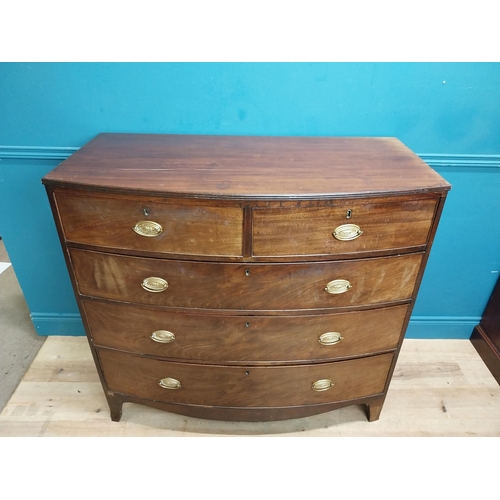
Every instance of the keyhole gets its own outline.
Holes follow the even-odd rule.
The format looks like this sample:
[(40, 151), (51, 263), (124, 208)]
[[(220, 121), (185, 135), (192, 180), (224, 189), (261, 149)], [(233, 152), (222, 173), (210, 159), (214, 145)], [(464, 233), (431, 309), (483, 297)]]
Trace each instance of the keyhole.
[(250, 271), (251, 270), (247, 269), (245, 270), (245, 274), (247, 277), (250, 276)]
[(245, 371), (245, 375), (249, 376), (247, 375), (249, 375), (249, 371)]
[(144, 208), (143, 211), (144, 215), (147, 216), (149, 215), (149, 210), (146, 208)]
[(346, 213), (346, 218), (349, 219), (352, 217), (352, 210), (350, 209), (348, 209)]
[(245, 324), (245, 327), (249, 328), (250, 326), (250, 322), (247, 321)]

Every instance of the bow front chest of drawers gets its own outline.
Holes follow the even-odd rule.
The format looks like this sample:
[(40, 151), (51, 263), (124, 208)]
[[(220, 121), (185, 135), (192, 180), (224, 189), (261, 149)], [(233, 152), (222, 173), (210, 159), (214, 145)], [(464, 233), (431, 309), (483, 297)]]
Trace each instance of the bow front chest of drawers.
[(114, 421), (121, 419), (123, 402), (139, 403), (186, 415), (223, 420), (259, 421), (305, 417), (352, 404), (365, 404), (369, 421), (379, 418), (449, 186), (447, 182), (395, 138), (248, 137), (120, 134), (100, 134), (43, 178), (94, 359)]

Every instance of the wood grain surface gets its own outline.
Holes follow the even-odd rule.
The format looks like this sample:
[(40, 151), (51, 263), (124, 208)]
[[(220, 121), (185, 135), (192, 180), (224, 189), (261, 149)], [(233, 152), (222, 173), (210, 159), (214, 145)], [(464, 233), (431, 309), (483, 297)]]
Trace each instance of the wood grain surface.
[[(425, 247), (436, 208), (436, 198), (401, 201), (395, 197), (391, 198), (365, 200), (343, 200), (328, 208), (253, 209), (253, 255), (258, 256), (306, 255), (341, 254), (353, 254), (359, 252), (385, 251), (395, 249), (404, 249), (408, 247)], [(356, 224), (363, 233), (351, 241), (342, 241), (332, 236), (335, 229), (347, 224)]]
[[(339, 314), (279, 316), (245, 315), (211, 315), (200, 312), (180, 312), (163, 309), (134, 307), (126, 304), (83, 299), (83, 305), (91, 336), (96, 345), (130, 352), (175, 359), (217, 363), (236, 363), (251, 362), (276, 364), (280, 362), (311, 362), (319, 360), (332, 360), (344, 357), (359, 356), (396, 348), (408, 309), (407, 305)], [(151, 339), (152, 333), (158, 330), (166, 330), (176, 335), (172, 343), (158, 343)], [(337, 332), (343, 337), (339, 343), (332, 345), (321, 345), (318, 337), (327, 332)]]
[[(189, 308), (252, 310), (294, 310), (322, 308), (352, 307), (406, 300), (411, 299), (423, 254), (415, 254), (351, 261), (286, 264), (242, 264), (176, 261), (122, 256), (72, 248), (69, 250), (80, 294), (84, 295), (142, 304)], [(152, 293), (144, 290), (141, 284), (146, 277), (158, 277), (168, 281), (168, 289), (159, 293)], [(325, 287), (330, 281), (338, 279), (348, 280), (352, 286), (347, 292), (333, 295), (326, 292)]]
[[(98, 354), (108, 387), (111, 391), (152, 400), (200, 406), (237, 407), (282, 407), (311, 405), (343, 401), (379, 394), (383, 392), (393, 357), (393, 353), (367, 357), (354, 360), (312, 365), (282, 366), (238, 366), (204, 365), (153, 360), (99, 348)], [(182, 386), (178, 389), (166, 389), (160, 386), (159, 381), (167, 376), (179, 381)], [(316, 391), (311, 388), (316, 381), (326, 379), (334, 384), (328, 390)]]
[(202, 136), (192, 135), (100, 134), (43, 179), (53, 184), (92, 187), (102, 189), (171, 194), (185, 196), (254, 198), (271, 197), (334, 197), (350, 195), (440, 191), (449, 189), (450, 185), (396, 138)]
[[(64, 235), (67, 241), (115, 249), (154, 252), (211, 256), (238, 256), (242, 254), (243, 209), (237, 207), (209, 206), (197, 203), (190, 205), (168, 202), (158, 199), (131, 197), (124, 199), (94, 196), (70, 191), (55, 192), (55, 197)], [(162, 233), (154, 237), (138, 235), (133, 229), (137, 223), (145, 220), (154, 222), (162, 226)]]

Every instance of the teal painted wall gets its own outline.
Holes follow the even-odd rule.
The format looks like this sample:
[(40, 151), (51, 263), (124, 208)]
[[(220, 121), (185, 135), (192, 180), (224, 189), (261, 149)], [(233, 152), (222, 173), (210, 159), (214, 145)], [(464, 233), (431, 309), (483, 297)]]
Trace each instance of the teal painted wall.
[(467, 338), (481, 316), (500, 269), (500, 63), (297, 63), (275, 64), (181, 63), (177, 64), (49, 63), (0, 63), (0, 229), (39, 334), (83, 334), (83, 330), (40, 178), (71, 153), (100, 132), (187, 133), (218, 134), (396, 136), (416, 152), (454, 186), (450, 192), (407, 335), (425, 338)]

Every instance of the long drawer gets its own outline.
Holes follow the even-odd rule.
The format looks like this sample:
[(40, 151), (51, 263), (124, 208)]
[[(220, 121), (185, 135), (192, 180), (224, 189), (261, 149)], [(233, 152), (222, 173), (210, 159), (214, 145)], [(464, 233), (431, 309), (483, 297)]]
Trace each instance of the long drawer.
[(246, 362), (309, 362), (316, 360), (332, 360), (343, 357), (366, 355), (396, 348), (408, 309), (407, 305), (337, 314), (286, 316), (211, 315), (200, 313), (183, 313), (159, 309), (135, 307), (123, 304), (84, 299), (83, 304), (92, 339), (96, 345), (137, 353), (176, 359), (215, 363)]
[(71, 192), (59, 191), (54, 194), (64, 236), (67, 241), (115, 249), (193, 255), (216, 256), (242, 256), (242, 246), (243, 212), (241, 208), (231, 206), (189, 205), (173, 201), (159, 200), (139, 196), (124, 198), (107, 197)]
[(273, 407), (318, 404), (349, 400), (383, 392), (393, 357), (392, 353), (345, 361), (313, 365), (244, 367), (190, 364), (154, 360), (101, 349), (98, 354), (109, 390), (132, 396), (167, 402), (205, 406), (248, 407)]
[(359, 306), (411, 299), (416, 279), (423, 254), (413, 254), (390, 257), (331, 262), (284, 264), (244, 264), (196, 262), (130, 257), (71, 248), (70, 254), (80, 294), (128, 302), (177, 307), (195, 308), (253, 310), (292, 310)]
[(417, 247), (426, 245), (437, 202), (436, 198), (409, 199), (387, 198), (385, 199), (349, 199), (336, 201), (333, 207), (281, 208), (257, 208), (253, 210), (253, 255), (261, 257), (350, 254), (354, 253), (380, 251)]

